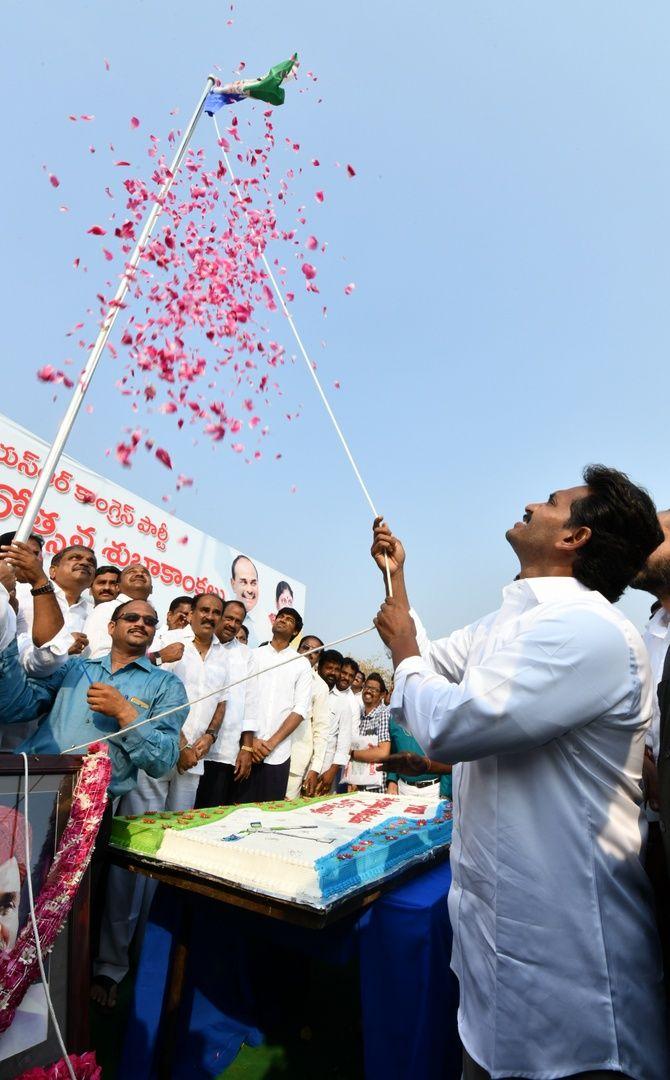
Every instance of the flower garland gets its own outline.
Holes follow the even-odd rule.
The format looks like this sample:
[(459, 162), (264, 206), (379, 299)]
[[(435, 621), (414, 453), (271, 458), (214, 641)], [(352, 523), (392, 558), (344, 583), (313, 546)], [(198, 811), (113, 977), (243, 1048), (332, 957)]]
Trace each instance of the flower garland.
[[(107, 789), (111, 774), (111, 766), (106, 743), (93, 743), (84, 759), (75, 790), (68, 821), (49, 872), (35, 904), (35, 913), (44, 956), (51, 950), (72, 906), (81, 880), (88, 866), (107, 801)], [(32, 926), (29, 919), (22, 929), (13, 948), (0, 954), (0, 1034), (8, 1028), (25, 993), (38, 975), (37, 955)], [(95, 1074), (84, 1072), (83, 1076)]]

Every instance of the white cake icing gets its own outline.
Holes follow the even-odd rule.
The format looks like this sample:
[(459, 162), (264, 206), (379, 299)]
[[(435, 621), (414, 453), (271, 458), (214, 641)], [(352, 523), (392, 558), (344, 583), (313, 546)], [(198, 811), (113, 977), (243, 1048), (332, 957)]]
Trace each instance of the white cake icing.
[[(398, 862), (389, 858), (389, 839), (403, 843), (408, 862), (429, 850), (430, 821), (445, 804), (427, 804), (415, 799), (360, 792), (353, 795), (286, 810), (266, 810), (254, 805), (242, 805), (223, 819), (187, 829), (166, 829), (157, 857), (170, 864), (184, 866), (275, 897), (324, 907), (324, 880), (328, 883), (328, 893), (337, 892), (338, 879), (342, 877), (344, 892), (351, 891), (352, 868), (343, 860), (354, 860), (358, 883), (384, 876), (385, 865)], [(399, 823), (401, 836), (369, 833), (387, 821)], [(425, 829), (416, 828), (419, 820)]]

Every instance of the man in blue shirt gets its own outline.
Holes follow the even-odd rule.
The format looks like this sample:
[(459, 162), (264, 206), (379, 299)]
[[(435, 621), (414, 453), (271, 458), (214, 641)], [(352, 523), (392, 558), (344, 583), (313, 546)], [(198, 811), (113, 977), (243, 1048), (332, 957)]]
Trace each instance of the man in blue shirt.
[[(145, 655), (153, 640), (158, 620), (154, 609), (147, 601), (131, 600), (114, 609), (109, 625), (112, 642), (111, 652), (96, 659), (74, 657), (45, 679), (28, 679), (19, 662), (16, 641), (11, 641), (0, 653), (0, 723), (12, 723), (39, 718), (39, 728), (19, 749), (32, 754), (57, 754), (70, 752), (101, 737), (128, 728), (128, 732), (108, 742), (112, 767), (109, 795), (116, 798), (135, 787), (138, 768), (155, 777), (163, 776), (173, 768), (179, 756), (179, 732), (188, 715), (187, 696), (182, 682), (173, 674), (152, 665)], [(176, 710), (154, 723), (130, 730), (135, 722), (172, 709)]]

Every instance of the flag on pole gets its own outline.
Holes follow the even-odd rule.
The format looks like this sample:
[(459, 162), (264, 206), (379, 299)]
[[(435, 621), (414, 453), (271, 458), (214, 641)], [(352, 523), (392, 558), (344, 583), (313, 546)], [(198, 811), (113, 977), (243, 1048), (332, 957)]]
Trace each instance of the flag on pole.
[(283, 104), (285, 97), (285, 92), (281, 84), (292, 72), (298, 60), (297, 53), (288, 60), (273, 67), (263, 78), (240, 80), (223, 85), (213, 87), (206, 99), (204, 109), (209, 115), (213, 115), (224, 105), (228, 105), (249, 98), (253, 98), (277, 106)]

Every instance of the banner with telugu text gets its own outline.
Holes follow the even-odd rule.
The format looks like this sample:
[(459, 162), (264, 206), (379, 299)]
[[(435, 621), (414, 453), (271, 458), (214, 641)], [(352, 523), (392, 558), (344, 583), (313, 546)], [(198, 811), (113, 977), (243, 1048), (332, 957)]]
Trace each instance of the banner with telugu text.
[[(154, 582), (152, 600), (162, 618), (171, 599), (180, 594), (213, 593), (228, 599), (238, 595), (244, 599), (252, 646), (268, 638), (277, 608), (288, 604), (304, 614), (306, 594), (304, 584), (257, 561), (251, 551), (241, 551), (197, 529), (63, 455), (33, 531), (44, 538), (45, 561), (68, 545), (79, 544), (95, 550), (99, 565), (108, 564), (122, 568), (136, 561), (148, 567)], [(46, 443), (0, 413), (0, 533), (15, 528), (26, 509), (37, 475), (49, 449)], [(231, 582), (231, 562), (241, 554), (253, 562), (259, 576), (254, 587), (252, 569), (245, 563), (244, 581)], [(277, 600), (277, 589), (281, 582), (288, 585)]]

